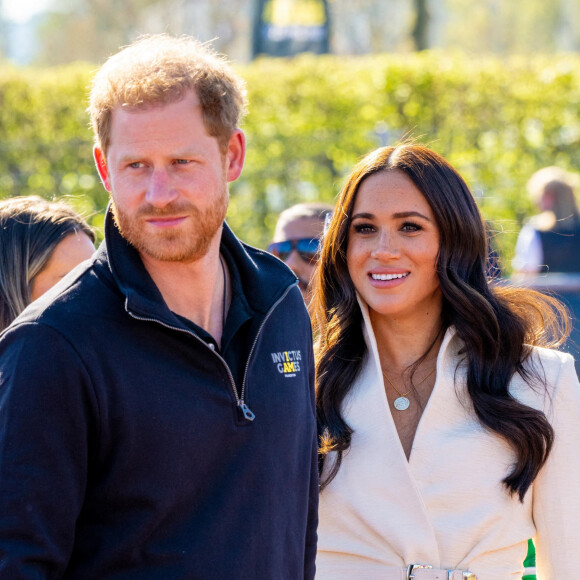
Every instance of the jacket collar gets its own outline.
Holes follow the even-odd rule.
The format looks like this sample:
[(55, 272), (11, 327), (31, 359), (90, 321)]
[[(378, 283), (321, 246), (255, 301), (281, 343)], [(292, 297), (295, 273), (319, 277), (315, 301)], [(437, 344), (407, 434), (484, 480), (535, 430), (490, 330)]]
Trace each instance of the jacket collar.
[[(370, 318), (368, 306), (357, 291), (356, 296), (361, 311), (363, 320), (362, 324), (363, 328), (363, 334), (369, 355), (366, 360), (366, 364), (373, 364), (375, 368), (377, 376), (382, 377), (380, 361), (376, 339)], [(456, 334), (456, 328), (451, 325), (445, 332), (439, 351), (437, 358), (437, 366), (438, 372), (441, 367), (447, 365), (451, 365), (451, 369), (456, 367), (460, 360), (461, 342)], [(383, 378), (380, 378), (381, 383)]]
[[(140, 317), (156, 319), (169, 325), (182, 327), (183, 325), (167, 306), (160, 292), (147, 271), (138, 252), (119, 232), (109, 206), (105, 220), (105, 240), (99, 250), (100, 256), (108, 265), (117, 286), (126, 299), (126, 309)], [(220, 251), (227, 253), (238, 272), (242, 289), (249, 306), (258, 313), (266, 313), (271, 307), (289, 287), (297, 283), (297, 278), (281, 261), (266, 252), (246, 245), (239, 241), (225, 222), (224, 222)]]

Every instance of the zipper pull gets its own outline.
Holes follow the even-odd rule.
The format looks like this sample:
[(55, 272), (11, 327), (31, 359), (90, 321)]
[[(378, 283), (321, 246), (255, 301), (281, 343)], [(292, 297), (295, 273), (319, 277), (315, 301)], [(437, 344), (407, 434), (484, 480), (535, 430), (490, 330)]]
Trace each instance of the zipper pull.
[(249, 421), (253, 421), (255, 419), (255, 415), (249, 408), (243, 400), (239, 400), (238, 402), (238, 406), (241, 410), (245, 419)]

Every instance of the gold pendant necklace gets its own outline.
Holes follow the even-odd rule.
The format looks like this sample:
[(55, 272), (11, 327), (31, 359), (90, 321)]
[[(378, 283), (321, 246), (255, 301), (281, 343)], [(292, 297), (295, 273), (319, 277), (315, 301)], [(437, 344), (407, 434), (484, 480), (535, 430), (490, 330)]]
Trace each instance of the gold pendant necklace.
[[(411, 391), (411, 389), (405, 393), (401, 393), (389, 378), (383, 370), (382, 372), (384, 377), (392, 387), (399, 396), (394, 400), (393, 405), (397, 411), (403, 411), (408, 409), (410, 405), (410, 400), (406, 397)], [(418, 386), (424, 382), (435, 373), (436, 367), (416, 385), (412, 385), (415, 387)]]

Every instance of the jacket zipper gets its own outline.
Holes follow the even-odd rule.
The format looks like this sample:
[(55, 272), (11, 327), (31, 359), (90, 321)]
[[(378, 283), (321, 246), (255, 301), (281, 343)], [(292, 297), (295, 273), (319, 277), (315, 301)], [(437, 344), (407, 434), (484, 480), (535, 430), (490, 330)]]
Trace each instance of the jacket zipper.
[(290, 290), (297, 284), (297, 282), (289, 286), (279, 299), (274, 303), (267, 313), (258, 330), (248, 356), (244, 372), (241, 390), (241, 405), (238, 403), (246, 419), (253, 421), (255, 417), (254, 413), (248, 408), (244, 401), (247, 375), (250, 362), (260, 335), (267, 321), (272, 313), (287, 295)]
[(255, 415), (249, 408), (244, 400), (245, 395), (246, 381), (247, 373), (252, 355), (263, 327), (274, 310), (286, 296), (290, 290), (295, 284), (287, 288), (283, 295), (279, 298), (269, 310), (258, 330), (247, 359), (240, 394), (238, 393), (233, 376), (226, 362), (220, 354), (213, 349), (204, 341), (194, 333), (186, 329), (169, 325), (158, 319), (139, 316), (129, 310), (126, 299), (125, 304), (125, 310), (134, 319), (143, 321), (154, 322), (159, 324), (169, 329), (181, 332), (189, 335), (193, 337), (214, 354), (222, 363), (227, 372), (235, 399), (237, 406), (241, 411), (245, 419), (251, 422), (255, 419)]

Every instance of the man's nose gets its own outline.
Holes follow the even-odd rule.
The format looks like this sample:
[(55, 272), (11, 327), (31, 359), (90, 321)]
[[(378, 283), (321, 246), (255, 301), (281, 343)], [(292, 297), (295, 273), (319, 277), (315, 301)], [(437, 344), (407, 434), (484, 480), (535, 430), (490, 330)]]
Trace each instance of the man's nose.
[(303, 261), (298, 252), (295, 248), (293, 248), (286, 259), (284, 260), (285, 264), (289, 267), (294, 271), (299, 271), (302, 267)]
[(146, 201), (154, 207), (163, 207), (175, 200), (179, 195), (177, 191), (172, 185), (170, 177), (165, 169), (156, 169), (152, 172), (146, 196)]

